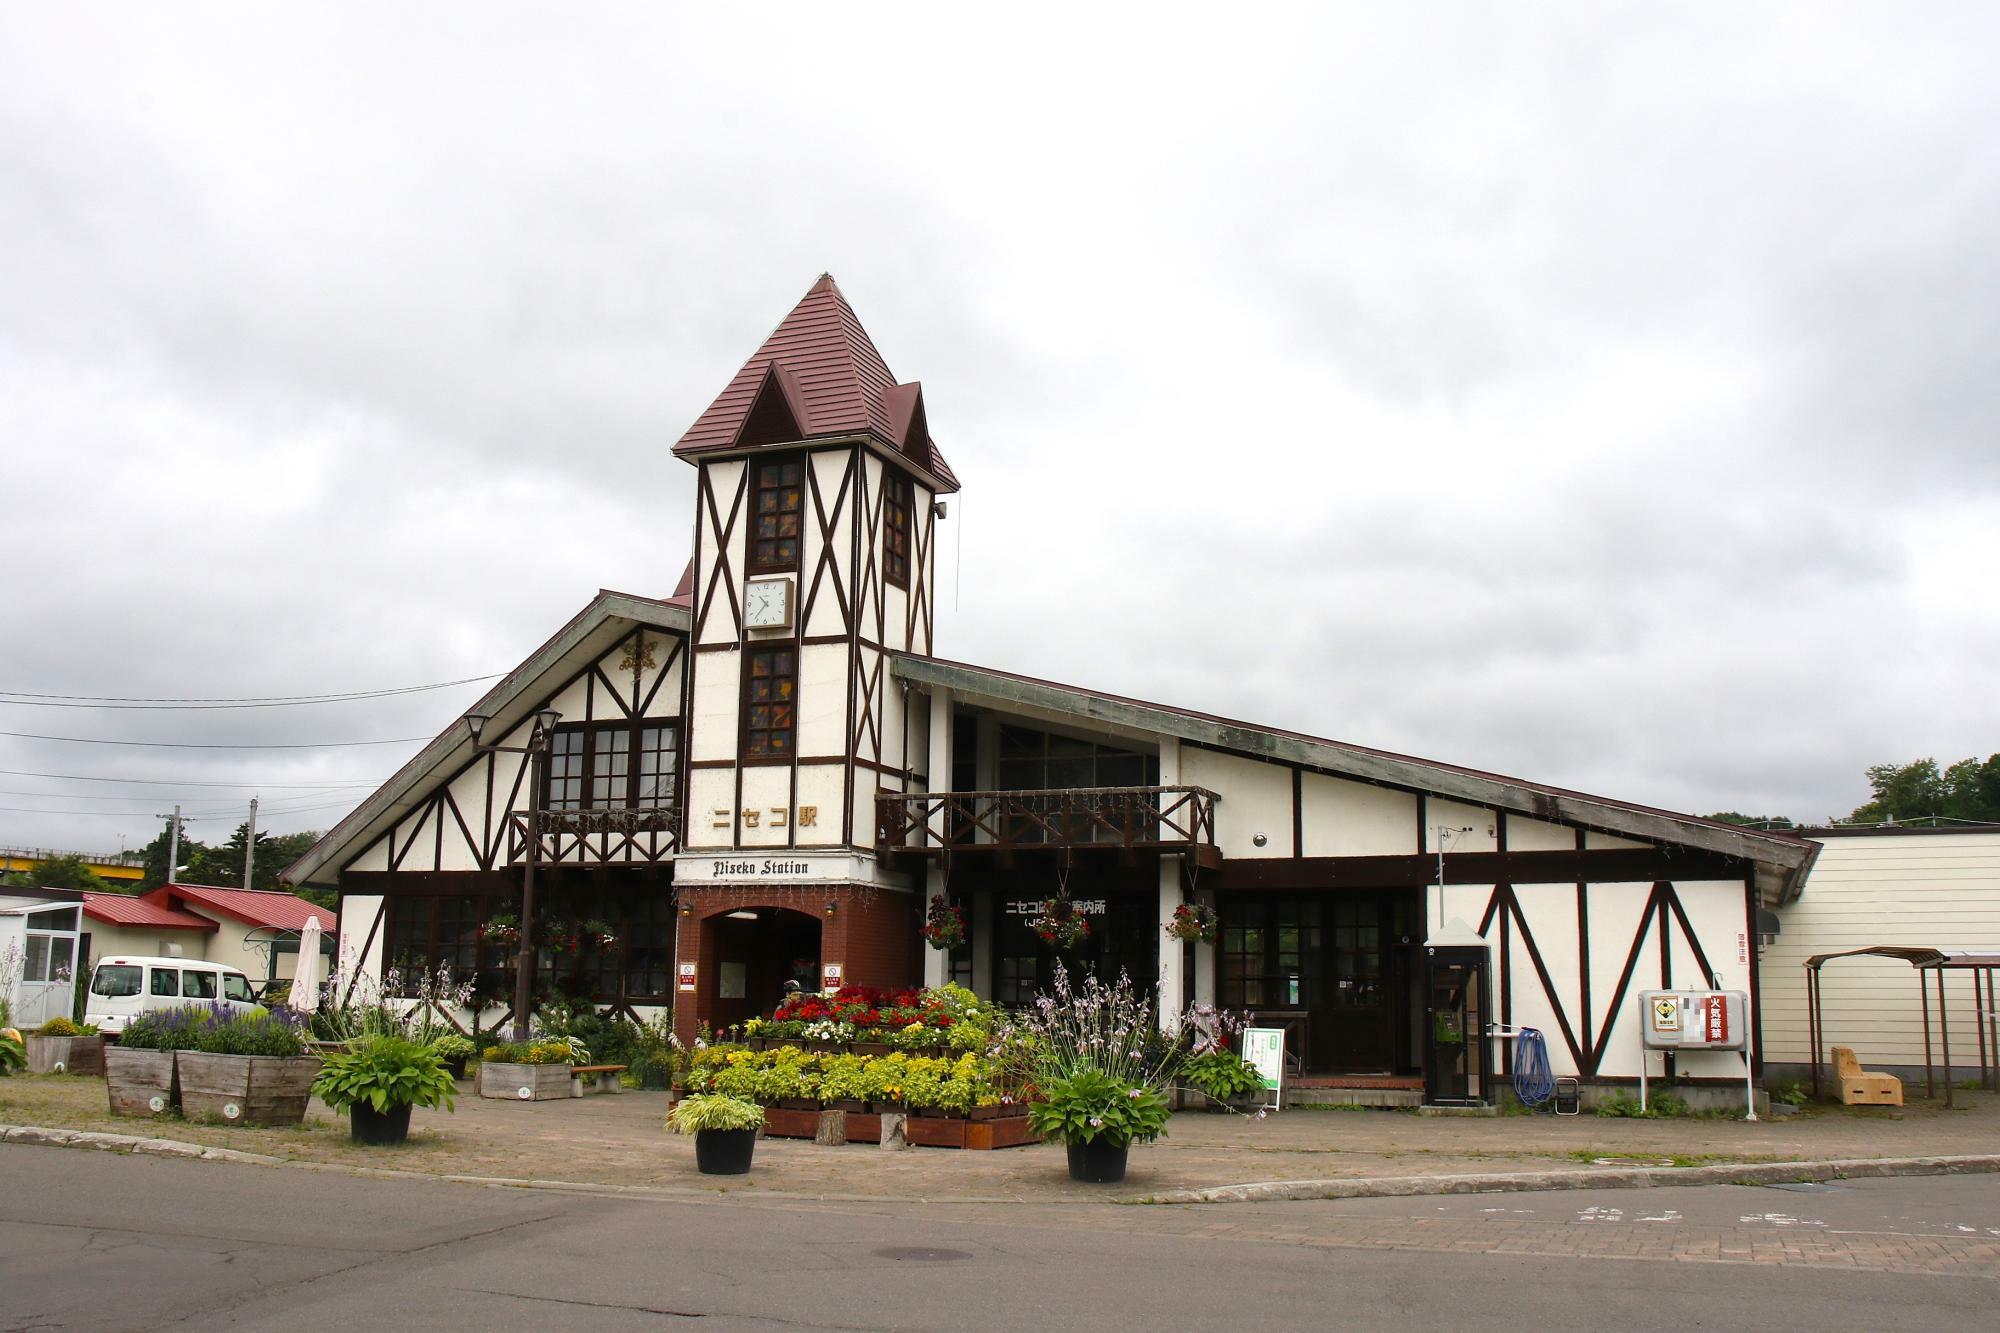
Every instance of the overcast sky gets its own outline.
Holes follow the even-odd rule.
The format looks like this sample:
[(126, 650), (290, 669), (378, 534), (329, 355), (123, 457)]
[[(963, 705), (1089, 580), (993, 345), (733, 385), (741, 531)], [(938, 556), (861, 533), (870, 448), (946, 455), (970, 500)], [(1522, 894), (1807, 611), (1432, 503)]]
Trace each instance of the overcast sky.
[[(289, 695), (411, 685), (507, 671), (603, 586), (665, 596), (691, 550), (693, 471), (669, 447), (823, 269), (833, 272), (899, 378), (922, 380), (933, 430), (966, 488), (942, 534), (942, 655), (1683, 810), (1842, 815), (1865, 798), (1868, 763), (2000, 751), (2000, 413), (2000, 9), (1990, 5), (1141, 7), (1099, 19), (1089, 7), (392, 6), (90, 6), (0, 4), (0, 430), (9, 572), (0, 604), (0, 690), (119, 696)], [(145, 842), (176, 799), (219, 841), (260, 791), (268, 829), (324, 826), (384, 778), (418, 743), (315, 750), (149, 749), (0, 737), (0, 844), (102, 849)], [(474, 685), (395, 699), (287, 709), (168, 713), (0, 706), (0, 731), (145, 741), (298, 743), (430, 736), (477, 696)]]

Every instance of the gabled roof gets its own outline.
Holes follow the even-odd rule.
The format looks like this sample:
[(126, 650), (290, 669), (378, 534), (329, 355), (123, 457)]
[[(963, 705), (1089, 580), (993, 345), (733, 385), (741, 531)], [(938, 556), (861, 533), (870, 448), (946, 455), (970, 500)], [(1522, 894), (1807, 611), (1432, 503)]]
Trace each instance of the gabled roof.
[[(573, 619), (465, 711), (490, 716), (496, 734), (502, 735), (518, 725), (539, 698), (530, 689), (552, 671), (575, 658), (578, 663), (607, 648), (616, 635), (604, 630), (613, 620), (652, 624), (684, 632), (690, 628), (689, 600), (653, 598), (603, 589)], [(337, 859), (347, 846), (376, 836), (382, 827), (405, 814), (427, 793), (424, 785), (433, 773), (471, 752), (471, 740), (462, 714), (406, 763), (391, 778), (338, 823), (282, 874), (286, 883), (306, 884)], [(692, 572), (682, 575), (691, 600)]]
[(110, 892), (84, 891), (83, 910), (87, 917), (113, 925), (160, 929), (179, 929), (214, 931), (220, 929), (214, 920), (179, 910), (154, 900), (153, 896), (136, 897)]
[(1470, 804), (1518, 812), (1542, 820), (1582, 825), (1640, 840), (1671, 843), (1737, 857), (1755, 864), (1759, 890), (1770, 903), (1781, 904), (1798, 897), (1820, 845), (1790, 833), (1764, 831), (1535, 783), (1463, 767), (1095, 691), (943, 659), (900, 653), (893, 655), (892, 672), (899, 679), (1132, 730), (1160, 734), (1282, 762), (1295, 763), (1346, 776), (1443, 795)]
[(715, 451), (830, 437), (868, 435), (898, 452), (933, 479), (941, 492), (957, 491), (959, 483), (929, 434), (919, 384), (899, 384), (831, 276), (823, 274), (673, 448), (683, 459)]
[(323, 930), (333, 932), (338, 929), (334, 911), (290, 893), (171, 883), (151, 891), (140, 899), (171, 911), (183, 904), (193, 905), (246, 925), (291, 931), (303, 930), (309, 917), (317, 917)]

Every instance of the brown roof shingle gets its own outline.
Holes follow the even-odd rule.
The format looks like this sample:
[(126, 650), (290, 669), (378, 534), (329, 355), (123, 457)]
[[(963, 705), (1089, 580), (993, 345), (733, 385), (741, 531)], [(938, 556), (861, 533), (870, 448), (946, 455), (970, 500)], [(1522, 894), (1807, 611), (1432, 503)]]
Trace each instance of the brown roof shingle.
[[(685, 457), (738, 445), (766, 382), (775, 379), (803, 438), (867, 433), (902, 451), (936, 477), (944, 491), (958, 490), (957, 480), (927, 431), (917, 384), (899, 385), (832, 277), (824, 273), (674, 446), (675, 455)], [(922, 438), (904, 438), (914, 424)]]

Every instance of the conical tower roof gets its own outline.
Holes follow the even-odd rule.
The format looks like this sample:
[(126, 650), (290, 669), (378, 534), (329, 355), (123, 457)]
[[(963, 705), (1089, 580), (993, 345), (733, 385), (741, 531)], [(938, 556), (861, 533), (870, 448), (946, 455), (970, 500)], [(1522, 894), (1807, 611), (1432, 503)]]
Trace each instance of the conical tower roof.
[(958, 481), (929, 436), (919, 384), (899, 385), (832, 277), (824, 273), (674, 446), (675, 455), (686, 458), (710, 452), (845, 435), (869, 434), (897, 451), (937, 482), (939, 492), (957, 491)]

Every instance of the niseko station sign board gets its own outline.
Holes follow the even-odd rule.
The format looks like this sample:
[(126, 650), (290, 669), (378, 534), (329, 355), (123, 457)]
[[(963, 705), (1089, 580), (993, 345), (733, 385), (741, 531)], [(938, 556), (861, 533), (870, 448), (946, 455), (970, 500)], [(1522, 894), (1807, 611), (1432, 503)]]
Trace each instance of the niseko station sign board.
[(1245, 1028), (1241, 1037), (1241, 1054), (1243, 1059), (1254, 1067), (1263, 1079), (1264, 1087), (1269, 1096), (1268, 1107), (1273, 1110), (1279, 1109), (1282, 1098), (1285, 1034), (1284, 1029)]

